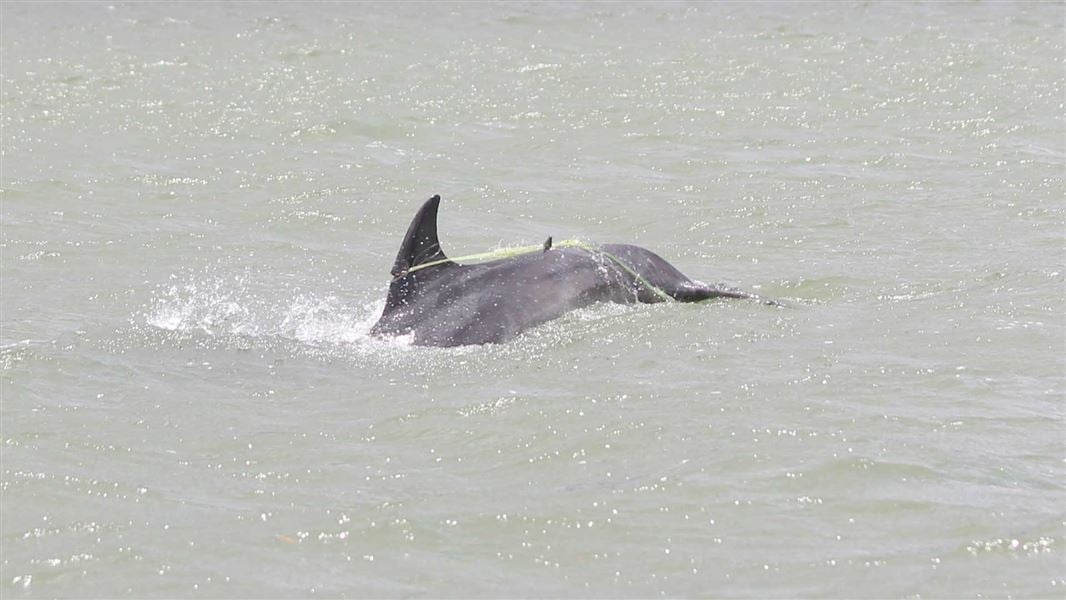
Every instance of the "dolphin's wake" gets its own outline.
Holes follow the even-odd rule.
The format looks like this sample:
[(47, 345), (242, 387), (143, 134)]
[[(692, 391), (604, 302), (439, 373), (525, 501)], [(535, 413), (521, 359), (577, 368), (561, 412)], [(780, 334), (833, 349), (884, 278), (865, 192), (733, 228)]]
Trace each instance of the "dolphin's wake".
[[(283, 300), (262, 297), (247, 289), (242, 279), (229, 280), (216, 277), (176, 284), (160, 288), (142, 314), (144, 323), (156, 329), (183, 334), (204, 334), (211, 337), (256, 339), (273, 338), (288, 340), (312, 346), (370, 344), (381, 343), (367, 334), (381, 309), (384, 302), (378, 301), (354, 305), (335, 296), (301, 292)], [(405, 345), (400, 338), (390, 345)]]

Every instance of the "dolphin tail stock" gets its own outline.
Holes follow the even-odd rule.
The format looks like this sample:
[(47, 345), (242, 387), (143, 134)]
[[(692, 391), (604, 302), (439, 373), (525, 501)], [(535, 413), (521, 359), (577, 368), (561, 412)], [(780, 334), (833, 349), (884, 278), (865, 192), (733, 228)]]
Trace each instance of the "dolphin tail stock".
[(441, 199), (439, 195), (434, 195), (424, 203), (413, 219), (402, 242), (394, 264), (391, 270), (392, 277), (400, 277), (415, 267), (429, 263), (442, 264), (453, 264), (440, 247), (437, 230), (437, 217), (439, 205)]
[(609, 244), (603, 246), (604, 250), (624, 263), (634, 272), (639, 275), (643, 287), (653, 286), (658, 294), (640, 298), (642, 302), (659, 302), (666, 296), (680, 302), (697, 302), (718, 298), (748, 299), (759, 301), (766, 305), (781, 306), (777, 301), (766, 299), (739, 289), (721, 285), (709, 285), (690, 279), (667, 261), (653, 252), (640, 247), (626, 244)]
[(721, 285), (708, 285), (701, 282), (691, 281), (668, 290), (667, 293), (676, 300), (683, 302), (698, 302), (706, 300), (720, 298), (743, 299), (754, 300), (769, 306), (783, 306), (780, 302), (753, 294), (739, 289)]

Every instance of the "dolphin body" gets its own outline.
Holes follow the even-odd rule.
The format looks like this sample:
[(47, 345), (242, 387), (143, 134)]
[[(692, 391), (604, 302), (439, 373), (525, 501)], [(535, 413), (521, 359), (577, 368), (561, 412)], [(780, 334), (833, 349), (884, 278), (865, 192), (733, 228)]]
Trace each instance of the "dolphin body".
[(461, 265), (451, 261), (441, 249), (437, 232), (437, 215), (441, 196), (436, 195), (425, 202), (410, 224), (391, 271), (392, 278), (383, 314), (370, 331), (375, 336), (413, 335), (412, 344), (444, 347), (506, 342), (528, 329), (561, 316), (567, 312), (599, 302), (632, 303), (655, 303), (672, 299), (685, 302), (696, 302), (713, 298), (759, 298), (732, 288), (710, 286), (690, 279), (655, 253), (635, 245), (609, 244), (595, 248), (585, 245), (552, 248), (550, 237), (542, 250), (480, 264)]

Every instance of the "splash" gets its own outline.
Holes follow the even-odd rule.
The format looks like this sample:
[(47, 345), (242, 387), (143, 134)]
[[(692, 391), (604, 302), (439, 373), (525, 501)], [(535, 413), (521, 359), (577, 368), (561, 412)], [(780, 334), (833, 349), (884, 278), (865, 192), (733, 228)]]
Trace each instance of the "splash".
[(377, 298), (371, 301), (349, 300), (336, 294), (304, 289), (291, 282), (261, 279), (251, 273), (216, 275), (209, 272), (173, 275), (170, 283), (158, 286), (151, 299), (133, 319), (134, 328), (150, 335), (144, 339), (165, 343), (168, 337), (191, 341), (202, 348), (259, 349), (324, 360), (351, 360), (358, 364), (401, 364), (405, 372), (447, 370), (454, 373), (481, 372), (493, 368), (494, 363), (509, 364), (515, 360), (542, 362), (561, 348), (595, 339), (603, 342), (629, 336), (635, 320), (660, 314), (660, 306), (642, 306), (640, 311), (631, 305), (602, 303), (580, 309), (526, 332), (508, 344), (443, 348), (414, 346), (413, 335), (379, 338), (368, 333), (383, 311), (385, 293), (372, 293)]
[(182, 334), (204, 334), (213, 338), (241, 338), (247, 340), (287, 340), (314, 347), (365, 344), (410, 345), (410, 339), (380, 340), (369, 335), (369, 331), (383, 308), (384, 300), (353, 304), (334, 295), (300, 291), (284, 284), (274, 291), (267, 288), (257, 289), (246, 277), (222, 278), (215, 277), (160, 287), (142, 314), (142, 322), (155, 329)]
[(146, 321), (149, 325), (169, 331), (180, 332), (199, 330), (211, 335), (221, 328), (228, 328), (231, 333), (242, 335), (257, 335), (258, 325), (255, 321), (248, 306), (238, 300), (243, 289), (233, 289), (220, 280), (204, 282), (194, 282), (181, 285), (172, 285), (156, 297), (152, 303), (152, 307), (146, 316)]

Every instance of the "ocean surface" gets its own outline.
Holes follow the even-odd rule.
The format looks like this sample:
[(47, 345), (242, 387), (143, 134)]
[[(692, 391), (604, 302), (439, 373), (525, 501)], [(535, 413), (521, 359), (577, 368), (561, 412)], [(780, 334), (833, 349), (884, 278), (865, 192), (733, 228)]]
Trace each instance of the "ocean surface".
[[(341, 4), (4, 3), (0, 8), (2, 126), (0, 592), (4, 598), (159, 597), (1048, 597), (1066, 595), (1066, 6), (1062, 3), (775, 3)], [(566, 315), (503, 345), (434, 350), (367, 336), (382, 308), (393, 257), (418, 205), (439, 192), (441, 244), (453, 256), (566, 238), (645, 245), (697, 280), (726, 283), (784, 301), (784, 309), (745, 301), (593, 307)]]

